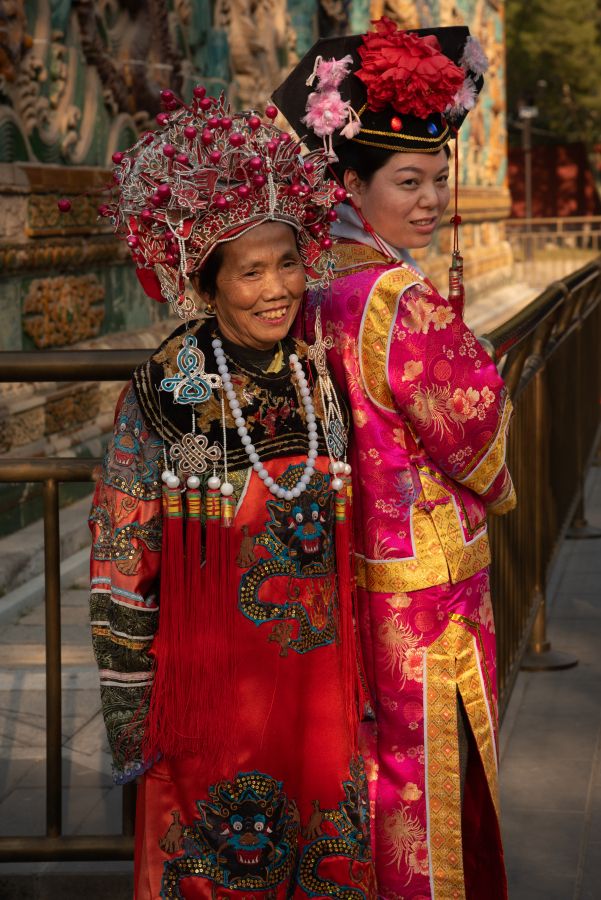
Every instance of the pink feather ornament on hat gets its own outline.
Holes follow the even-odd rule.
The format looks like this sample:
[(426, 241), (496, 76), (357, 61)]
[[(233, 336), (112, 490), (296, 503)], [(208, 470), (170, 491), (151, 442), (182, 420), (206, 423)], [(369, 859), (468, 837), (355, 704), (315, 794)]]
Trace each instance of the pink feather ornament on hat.
[(460, 65), (466, 70), (468, 70), (478, 77), (484, 74), (489, 69), (489, 61), (481, 44), (477, 38), (470, 36), (467, 39), (460, 62)]
[(474, 80), (486, 72), (489, 66), (489, 61), (479, 41), (470, 35), (467, 39), (460, 61), (460, 65), (466, 75), (463, 83), (446, 109), (445, 113), (451, 121), (462, 117), (476, 105), (478, 98), (478, 89)]
[(307, 115), (301, 120), (320, 137), (331, 135), (333, 131), (341, 127), (347, 119), (348, 113), (348, 101), (343, 101), (338, 91), (334, 89), (324, 90), (318, 90), (309, 95), (307, 103)]
[(449, 105), (445, 111), (448, 116), (452, 119), (456, 116), (461, 115), (475, 107), (478, 97), (476, 86), (473, 80), (468, 75), (453, 98), (453, 103)]
[(301, 119), (317, 136), (322, 137), (325, 151), (330, 161), (337, 159), (332, 146), (332, 134), (340, 128), (345, 137), (355, 136), (361, 129), (359, 118), (348, 101), (343, 100), (338, 90), (339, 86), (349, 73), (353, 60), (351, 55), (347, 54), (344, 58), (325, 60), (320, 56), (316, 58), (314, 68), (306, 83), (309, 87), (317, 80), (317, 88), (308, 96), (306, 106), (306, 115)]
[(324, 90), (337, 89), (348, 74), (353, 61), (352, 56), (349, 54), (339, 60), (334, 58), (327, 61), (318, 56), (312, 77), (311, 75), (307, 83), (312, 84), (316, 76), (319, 81), (318, 90)]

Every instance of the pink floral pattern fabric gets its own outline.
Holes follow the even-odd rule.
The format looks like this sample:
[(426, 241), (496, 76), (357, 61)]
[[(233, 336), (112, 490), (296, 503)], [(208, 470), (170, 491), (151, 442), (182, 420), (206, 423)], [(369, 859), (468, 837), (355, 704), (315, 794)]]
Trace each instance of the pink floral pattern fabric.
[[(328, 297), (320, 302), (325, 333), (334, 339), (328, 358), (339, 385), (346, 389), (354, 425), (351, 458), (353, 470), (355, 536), (361, 641), (375, 719), (362, 725), (362, 742), (369, 783), (379, 897), (389, 900), (421, 900), (470, 896), (505, 897), (505, 880), (496, 813), (496, 688), (494, 623), (488, 578), (487, 512), (505, 512), (515, 504), (513, 486), (505, 462), (505, 442), (512, 407), (495, 366), (455, 309), (418, 273), (404, 263), (388, 264), (375, 250), (351, 241), (337, 242), (338, 269)], [(492, 822), (489, 846), (496, 863), (487, 866), (497, 886), (486, 884), (486, 875), (471, 876), (462, 859), (462, 829), (469, 826), (460, 809), (457, 698), (460, 693), (486, 780), (487, 813), (481, 817)], [(427, 719), (446, 690), (447, 702), (436, 734), (428, 732)], [(453, 800), (435, 792), (438, 762), (454, 786)], [(436, 832), (438, 819), (446, 811), (454, 824)], [(445, 758), (440, 739), (456, 749)]]
[[(428, 800), (427, 755), (432, 752), (427, 733), (427, 703), (424, 693), (424, 663), (429, 650), (446, 630), (453, 615), (470, 622), (462, 627), (476, 635), (481, 650), (480, 664), (484, 685), (492, 688), (485, 702), (490, 702), (491, 721), (496, 722), (496, 697), (495, 640), (488, 574), (485, 570), (457, 585), (450, 584), (394, 595), (360, 591), (361, 625), (364, 651), (377, 721), (365, 721), (361, 727), (361, 748), (367, 772), (372, 818), (372, 838), (379, 897), (389, 900), (424, 900), (433, 896), (454, 897), (453, 892), (435, 894), (430, 875), (430, 855), (428, 851)], [(503, 885), (499, 883), (496, 893), (480, 893), (482, 897), (502, 897)], [(449, 728), (458, 728), (454, 719)], [(443, 876), (442, 890), (447, 882)]]
[[(514, 490), (505, 462), (505, 439), (512, 406), (495, 366), (457, 311), (415, 272), (403, 265), (387, 266), (374, 250), (372, 267), (347, 268), (334, 279), (329, 297), (322, 301), (321, 313), (325, 331), (334, 338), (334, 348), (327, 354), (337, 380), (347, 392), (352, 410), (354, 429), (352, 460), (360, 510), (355, 537), (357, 553), (369, 561), (413, 559), (416, 548), (410, 520), (411, 506), (424, 500), (424, 483), (435, 481), (441, 485), (464, 541), (463, 556), (473, 556), (473, 570), (464, 559), (462, 576), (473, 574), (490, 561), (482, 546), (486, 543), (486, 512), (504, 512), (515, 504)], [(389, 278), (402, 268), (408, 277), (397, 297)], [(449, 561), (456, 549), (440, 535), (440, 548)], [(424, 571), (423, 587), (437, 583)], [(373, 354), (380, 347), (381, 367)], [(351, 252), (354, 244), (341, 242)], [(477, 551), (473, 539), (481, 537)]]

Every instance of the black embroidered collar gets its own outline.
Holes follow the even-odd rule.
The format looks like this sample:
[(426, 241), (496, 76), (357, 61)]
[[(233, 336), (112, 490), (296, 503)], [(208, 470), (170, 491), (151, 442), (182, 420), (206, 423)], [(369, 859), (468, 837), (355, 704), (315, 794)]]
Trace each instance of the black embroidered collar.
[[(264, 372), (266, 357), (263, 352), (241, 347), (223, 338), (212, 319), (180, 326), (161, 345), (148, 361), (134, 372), (133, 383), (137, 398), (147, 423), (159, 434), (168, 446), (180, 442), (184, 434), (192, 432), (192, 409), (196, 419), (196, 431), (204, 433), (210, 443), (223, 444), (220, 391), (213, 390), (208, 400), (196, 405), (174, 403), (172, 394), (160, 389), (162, 379), (178, 374), (177, 358), (186, 331), (196, 337), (198, 349), (205, 355), (205, 372), (213, 374), (216, 370), (212, 341), (216, 335), (221, 339), (247, 428), (253, 444), (263, 461), (283, 456), (302, 455), (308, 453), (307, 434), (304, 410), (287, 362), (290, 353), (295, 352), (303, 362), (309, 383), (313, 388), (313, 402), (318, 419), (324, 419), (315, 369), (307, 357), (307, 345), (288, 336), (282, 343), (284, 365), (279, 373)], [(248, 468), (249, 463), (227, 403), (225, 403), (228, 467), (232, 471)], [(323, 429), (318, 429), (319, 455), (328, 455)], [(339, 397), (347, 419), (346, 408)]]

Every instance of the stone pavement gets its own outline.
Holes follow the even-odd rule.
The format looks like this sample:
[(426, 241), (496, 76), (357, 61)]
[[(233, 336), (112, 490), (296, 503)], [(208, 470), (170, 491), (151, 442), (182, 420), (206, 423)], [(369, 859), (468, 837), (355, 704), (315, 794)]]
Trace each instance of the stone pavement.
[[(569, 671), (520, 675), (505, 718), (501, 736), (501, 779), (504, 834), (511, 900), (599, 900), (601, 896), (601, 594), (601, 540), (564, 543), (549, 595), (549, 636), (555, 648), (577, 654), (580, 666)], [(63, 583), (62, 612), (63, 638), (63, 725), (64, 821), (66, 834), (112, 833), (120, 831), (120, 789), (112, 787), (108, 750), (100, 713), (97, 675), (90, 644), (85, 579), (71, 576)], [(45, 798), (44, 630), (42, 606), (38, 603), (29, 611), (14, 615), (13, 622), (0, 628), (0, 834), (44, 834)], [(85, 891), (86, 900), (128, 900), (131, 896), (131, 866), (125, 863), (0, 864), (0, 900), (67, 900)], [(587, 507), (590, 523), (601, 527), (601, 468), (594, 468), (588, 478)]]
[(474, 332), (478, 336), (492, 332), (497, 327), (515, 315), (541, 293), (541, 288), (532, 286), (524, 282), (514, 280), (505, 285), (481, 292), (477, 297), (471, 298), (468, 290), (464, 315), (465, 322)]
[[(121, 789), (114, 786), (110, 774), (110, 757), (99, 706), (98, 674), (91, 648), (87, 602), (87, 579), (84, 575), (79, 581), (63, 583), (62, 605), (63, 721), (63, 830), (65, 834), (100, 834), (119, 833), (121, 820)], [(0, 629), (0, 835), (43, 834), (45, 829), (45, 724), (44, 607), (40, 604)], [(78, 863), (0, 864), (0, 900), (66, 900), (85, 891), (86, 900), (128, 900), (132, 894), (131, 864), (99, 863)]]
[[(511, 900), (601, 900), (601, 539), (563, 542), (548, 597), (548, 637), (554, 648), (577, 656), (579, 666), (565, 671), (534, 673), (520, 672), (501, 731), (501, 795), (502, 821)], [(586, 515), (591, 525), (601, 528), (601, 467), (592, 468), (587, 483)]]

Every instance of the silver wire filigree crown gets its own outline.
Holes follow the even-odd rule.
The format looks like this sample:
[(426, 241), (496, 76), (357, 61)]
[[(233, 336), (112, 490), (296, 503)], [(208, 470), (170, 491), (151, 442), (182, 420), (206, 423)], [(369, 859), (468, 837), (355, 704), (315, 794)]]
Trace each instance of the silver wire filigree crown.
[[(161, 128), (143, 135), (129, 151), (114, 154), (112, 201), (104, 207), (104, 215), (112, 217), (115, 232), (127, 242), (137, 267), (138, 280), (153, 299), (170, 301), (176, 309), (186, 306), (186, 280), (198, 272), (215, 246), (267, 221), (282, 221), (296, 229), (298, 246), (310, 283), (328, 283), (332, 267), (329, 223), (337, 218), (332, 206), (344, 199), (345, 192), (326, 176), (327, 159), (321, 151), (302, 157), (300, 143), (251, 111), (232, 115), (223, 95), (218, 98), (205, 97), (203, 88), (196, 88), (193, 102), (160, 115)], [(267, 108), (267, 117), (277, 114), (277, 109)]]

